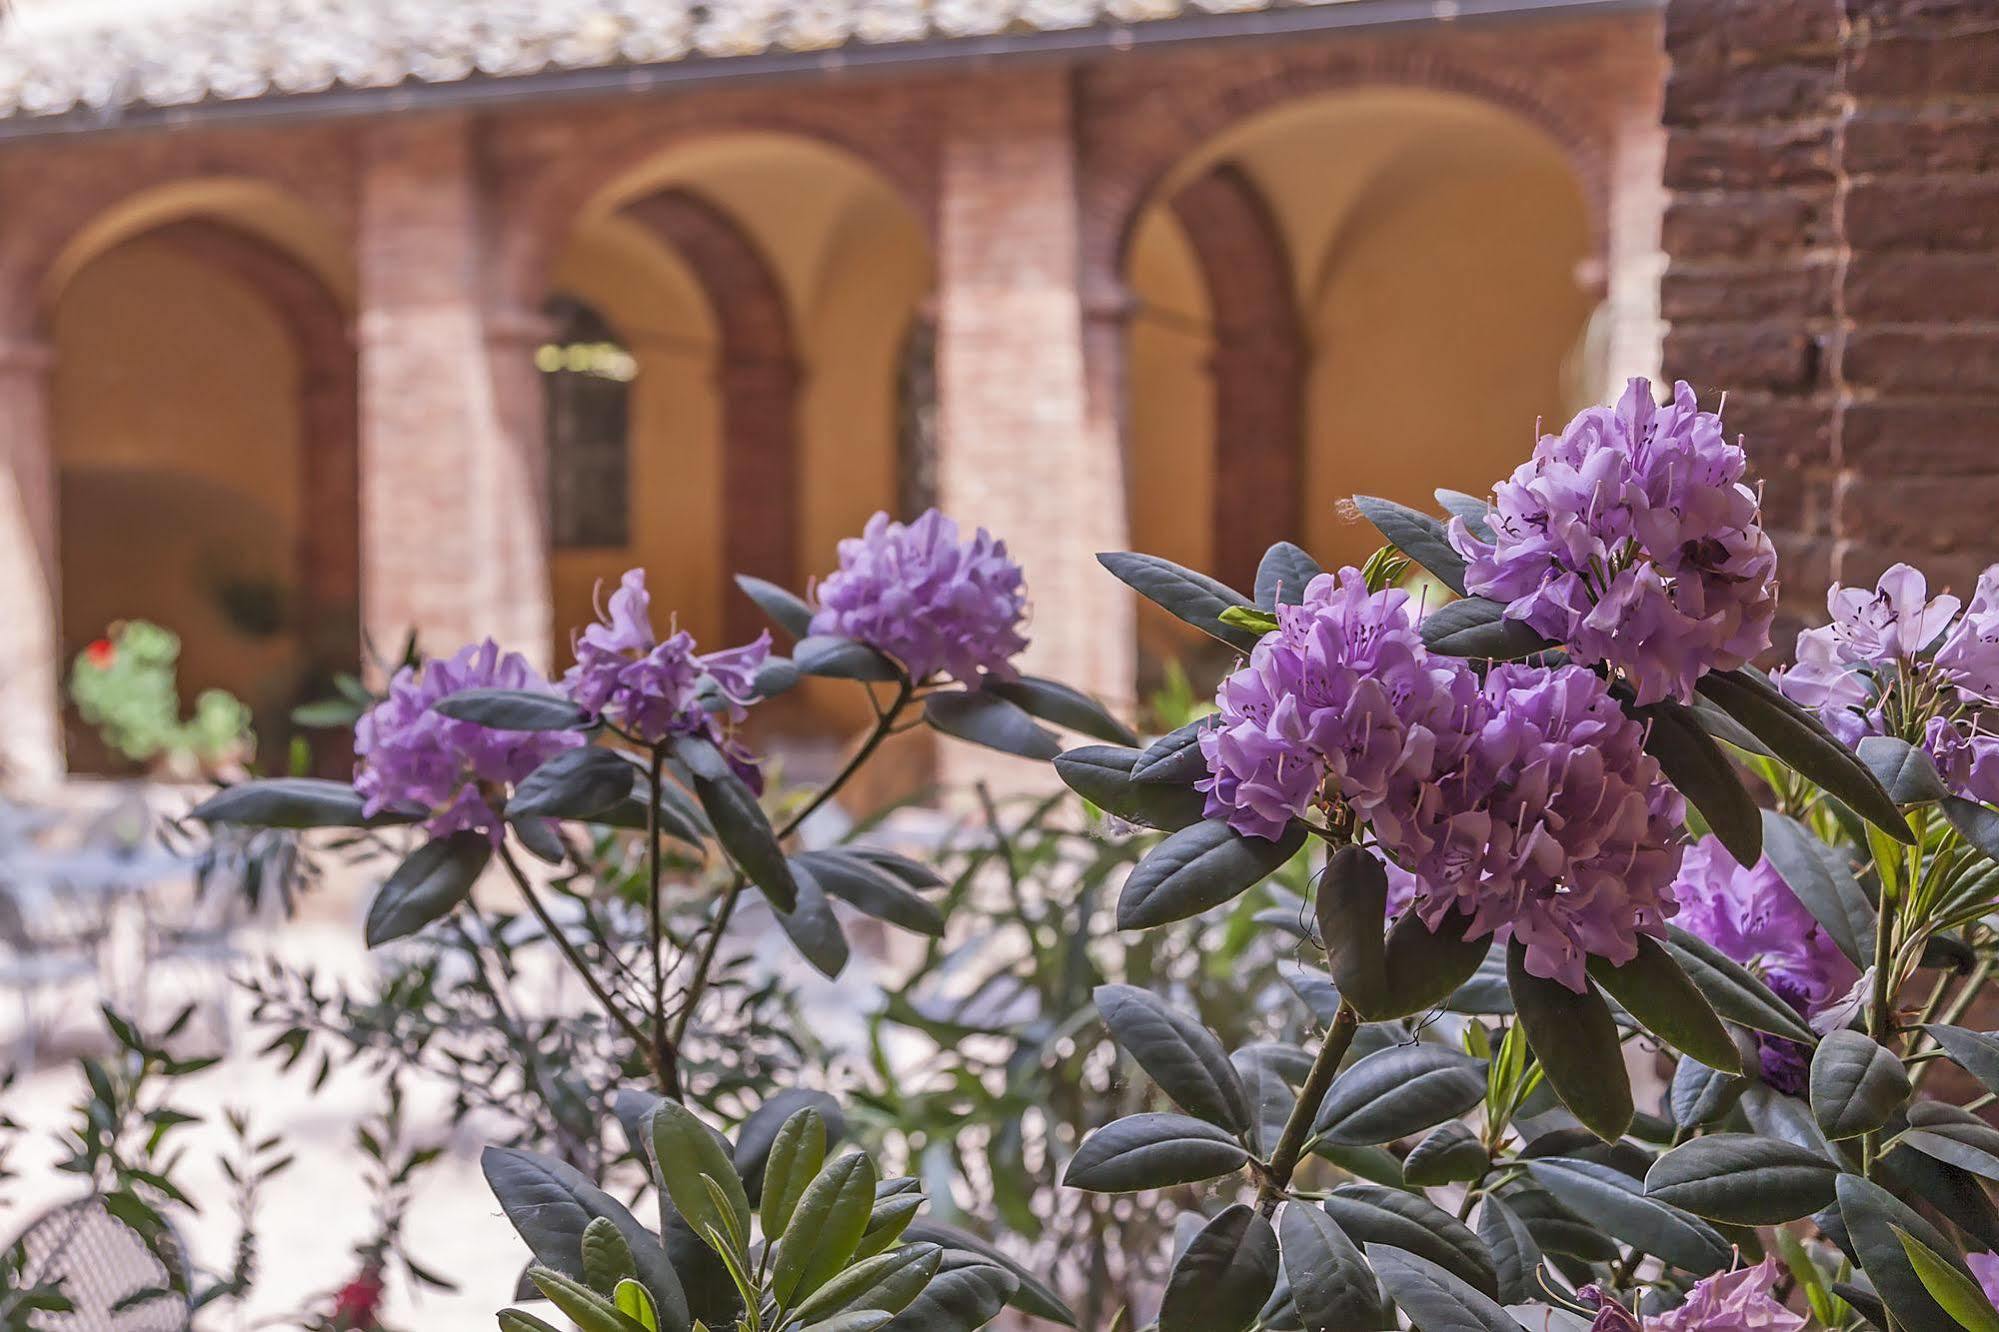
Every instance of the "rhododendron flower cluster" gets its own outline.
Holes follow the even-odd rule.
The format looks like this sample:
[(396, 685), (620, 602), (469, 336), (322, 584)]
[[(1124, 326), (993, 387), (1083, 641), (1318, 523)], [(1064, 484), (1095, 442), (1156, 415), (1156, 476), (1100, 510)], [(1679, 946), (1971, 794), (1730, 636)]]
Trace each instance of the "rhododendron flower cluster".
[(597, 622), (583, 629), (576, 645), (576, 663), (563, 679), (564, 690), (578, 705), (648, 745), (678, 736), (702, 736), (717, 743), (747, 778), (756, 771), (746, 752), (727, 738), (720, 719), (740, 724), (749, 705), (759, 700), (755, 677), (771, 655), (769, 632), (741, 647), (699, 655), (692, 635), (680, 630), (659, 641), (652, 627), (643, 570), (628, 570)]
[(1834, 585), (1827, 598), (1831, 623), (1799, 634), (1795, 664), (1778, 674), (1779, 689), (1796, 702), (1817, 712), (1833, 735), (1852, 746), (1870, 735), (1897, 735), (1928, 750), (1948, 784), (1964, 796), (1999, 804), (1999, 737), (1982, 712), (1999, 701), (1999, 564), (1983, 571), (1968, 607), (1948, 593), (1930, 597), (1925, 575), (1907, 564), (1897, 564), (1883, 573), (1873, 590)]
[(1805, 1327), (1808, 1319), (1787, 1309), (1774, 1293), (1780, 1270), (1774, 1257), (1767, 1257), (1757, 1265), (1707, 1277), (1694, 1284), (1683, 1304), (1665, 1313), (1639, 1318), (1592, 1285), (1578, 1292), (1585, 1302), (1599, 1308), (1591, 1332), (1796, 1332)]
[(963, 542), (956, 522), (932, 508), (907, 526), (879, 512), (869, 520), (861, 537), (843, 539), (838, 546), (840, 568), (818, 584), (811, 633), (856, 639), (889, 656), (919, 681), (941, 672), (974, 689), (988, 676), (1003, 680), (1017, 678), (1012, 659), (1028, 645), (1019, 628), (1027, 608), (1022, 570), (983, 528)]
[[(1766, 858), (1745, 870), (1714, 836), (1706, 836), (1686, 851), (1675, 892), (1682, 910), (1677, 923), (1761, 977), (1771, 990), (1809, 1020), (1839, 1000), (1858, 978), (1858, 971)], [(1763, 1080), (1778, 1091), (1799, 1095), (1807, 1084), (1810, 1051), (1799, 1043), (1773, 1036), (1759, 1035)]]
[(1301, 605), (1278, 608), (1278, 625), (1217, 692), (1222, 721), (1202, 734), (1209, 812), (1247, 835), (1276, 839), (1292, 819), (1319, 808), (1336, 824), (1366, 823), (1398, 868), (1396, 909), (1414, 908), (1432, 930), (1455, 908), (1473, 917), (1469, 933), (1522, 941), (1529, 971), (1582, 991), (1587, 956), (1630, 961), (1641, 933), (1659, 935), (1675, 909), (1670, 890), (1679, 855), (1675, 834), (1685, 808), (1643, 747), (1643, 728), (1624, 714), (1598, 677), (1579, 667), (1496, 666), (1482, 683), (1468, 664), (1424, 650), (1408, 594), (1395, 589), (1370, 594), (1357, 570), (1314, 578)]
[(443, 698), (469, 689), (496, 689), (554, 694), (553, 687), (520, 653), (503, 652), (493, 640), (465, 647), (449, 659), (429, 658), (418, 667), (402, 667), (390, 681), (387, 696), (359, 720), (355, 728), (356, 790), (364, 799), (364, 811), (371, 817), (387, 812), (427, 813), (426, 829), (436, 836), (469, 829), (485, 833), (497, 845), (504, 837), (504, 823), (495, 801), (554, 754), (586, 743), (582, 735), (565, 731), (510, 732), (447, 717), (432, 706)]
[(1449, 540), (1467, 560), (1466, 590), (1507, 604), (1507, 614), (1564, 646), (1580, 664), (1609, 666), (1630, 683), (1641, 703), (1689, 699), (1701, 673), (1740, 667), (1768, 647), (1777, 600), (1774, 547), (1760, 525), (1758, 497), (1745, 483), (1745, 451), (1724, 439), (1720, 417), (1699, 410), (1691, 387), (1679, 382), (1669, 406), (1655, 405), (1649, 381), (1633, 378), (1615, 408), (1593, 407), (1576, 416), (1559, 436), (1544, 436), (1529, 459), (1493, 491), (1487, 541), (1461, 516), (1452, 521)]

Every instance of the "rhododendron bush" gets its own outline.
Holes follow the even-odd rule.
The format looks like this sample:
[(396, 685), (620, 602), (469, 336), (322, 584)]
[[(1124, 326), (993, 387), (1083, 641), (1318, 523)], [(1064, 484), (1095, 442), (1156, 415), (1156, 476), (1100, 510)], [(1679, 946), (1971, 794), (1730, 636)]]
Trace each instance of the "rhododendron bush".
[[(564, 952), (631, 1055), (625, 1085), (588, 1088), (646, 1168), (658, 1211), (635, 1210), (556, 1154), (512, 1146), (487, 1153), (487, 1178), (523, 1243), (493, 1270), (528, 1274), (501, 1326), (525, 1332), (562, 1317), (588, 1332), (971, 1330), (1006, 1316), (1077, 1325), (1055, 1277), (1024, 1264), (1003, 1220), (934, 1196), (935, 1164), (862, 1149), (840, 1091), (761, 1085), (725, 1123), (686, 1059), (724, 941), (760, 897), (806, 961), (832, 974), (848, 959), (842, 912), (951, 939), (929, 867), (871, 844), (804, 844), (800, 827), (904, 728), (1044, 762), (1098, 814), (1102, 845), (1136, 845), (1135, 864), (1087, 926), (1136, 938), (1217, 912), (1278, 942), (1294, 994), (1253, 998), (1311, 1015), (1231, 1050), (1177, 985), (1102, 984), (1090, 1018), (1121, 1051), (1132, 1112), (1047, 1141), (1070, 1191), (1127, 1195), (1177, 1234), (1150, 1290), (1117, 1318), (1122, 1329), (1701, 1332), (1993, 1329), (1999, 1132), (1979, 1114), (1999, 1093), (1999, 1038), (1975, 1029), (1999, 939), (1989, 919), (1999, 884), (1999, 565), (1961, 600), (1899, 565), (1872, 587), (1839, 587), (1787, 666), (1771, 663), (1781, 573), (1743, 448), (1683, 384), (1663, 403), (1638, 379), (1611, 405), (1585, 411), (1482, 497), (1439, 491), (1440, 516), (1366, 496), (1352, 502), (1385, 542), (1364, 567), (1327, 570), (1288, 542), (1270, 550), (1249, 594), (1151, 555), (1105, 553), (1106, 572), (1239, 654), (1207, 713), (1148, 740), (1072, 687), (1023, 672), (1032, 582), (1001, 540), (932, 511), (905, 525), (878, 514), (806, 596), (741, 578), (775, 633), (707, 652), (650, 607), (642, 571), (627, 573), (555, 682), (488, 642), (406, 667), (357, 727), (353, 784), (288, 779), (231, 786), (198, 811), (211, 822), (408, 829), (409, 850), (369, 911), (371, 944), (480, 911), (471, 889), (489, 870), (560, 938), (545, 900), (550, 873), (582, 874), (581, 835), (633, 844), (649, 938), (635, 961), (571, 944)], [(865, 690), (877, 721), (833, 780), (776, 818), (746, 719), (808, 675)], [(723, 871), (693, 935), (666, 927), (662, 902), (667, 857)], [(1062, 1059), (1074, 1029), (1045, 1031), (1021, 1059)]]

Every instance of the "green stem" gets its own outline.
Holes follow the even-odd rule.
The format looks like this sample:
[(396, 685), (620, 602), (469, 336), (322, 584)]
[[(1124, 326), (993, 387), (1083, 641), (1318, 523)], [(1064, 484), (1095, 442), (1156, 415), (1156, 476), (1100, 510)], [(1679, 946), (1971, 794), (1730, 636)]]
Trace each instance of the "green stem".
[(1342, 1001), (1271, 1158), (1259, 1195), (1259, 1206), (1266, 1217), (1272, 1214), (1287, 1190), (1304, 1151), (1314, 1120), (1341, 1064), (1352, 1045), (1361, 1019), (1349, 1003)]
[(678, 1043), (667, 1039), (666, 1010), (666, 969), (664, 959), (664, 911), (661, 889), (662, 873), (660, 819), (660, 799), (665, 753), (662, 745), (654, 744), (650, 751), (647, 822), (647, 898), (649, 909), (649, 949), (651, 956), (651, 1002), (649, 1015), (652, 1032), (652, 1063), (659, 1075), (663, 1095), (677, 1101), (682, 1097), (678, 1065)]

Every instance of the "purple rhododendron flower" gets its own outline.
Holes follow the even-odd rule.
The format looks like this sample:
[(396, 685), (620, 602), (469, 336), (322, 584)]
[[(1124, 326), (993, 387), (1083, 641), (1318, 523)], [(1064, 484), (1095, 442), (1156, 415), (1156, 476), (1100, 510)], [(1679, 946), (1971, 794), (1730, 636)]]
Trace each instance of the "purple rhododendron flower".
[(499, 730), (447, 717), (432, 708), (437, 701), (464, 690), (483, 688), (555, 693), (549, 682), (518, 653), (504, 653), (493, 640), (465, 647), (449, 659), (426, 659), (419, 668), (404, 667), (391, 679), (386, 697), (357, 721), (354, 746), (357, 759), (355, 786), (370, 817), (387, 811), (426, 812), (426, 829), (436, 837), (462, 830), (482, 831), (497, 845), (504, 837), (504, 822), (493, 801), (557, 753), (586, 743), (575, 731), (527, 732)]
[(1360, 572), (1350, 567), (1311, 579), (1301, 604), (1277, 607), (1278, 628), (1259, 640), (1247, 664), (1225, 679), (1217, 693), (1220, 724), (1203, 731), (1200, 742), (1211, 775), (1196, 785), (1208, 794), (1208, 817), (1225, 817), (1239, 833), (1275, 840), (1292, 819), (1315, 807), (1342, 807), (1363, 821), (1379, 814), (1398, 782), (1421, 784), (1458, 759), (1469, 743), (1478, 712), (1477, 677), (1461, 661), (1429, 655), (1421, 641), (1409, 595), (1397, 589), (1370, 593)]
[(1775, 1257), (1767, 1257), (1758, 1265), (1708, 1277), (1695, 1284), (1682, 1306), (1663, 1314), (1645, 1318), (1643, 1332), (1796, 1332), (1806, 1326), (1806, 1318), (1786, 1308), (1773, 1293), (1780, 1271)]
[(1981, 572), (1974, 594), (1962, 617), (1952, 626), (1935, 655), (1935, 667), (1961, 694), (1986, 702), (1999, 702), (1999, 564)]
[(1978, 1281), (1988, 1301), (1999, 1307), (1999, 1254), (1987, 1252), (1968, 1255), (1965, 1260), (1973, 1275)]
[(1631, 683), (1640, 703), (1689, 698), (1701, 673), (1741, 667), (1768, 647), (1777, 601), (1774, 546), (1760, 525), (1758, 497), (1744, 482), (1747, 455), (1724, 438), (1719, 416), (1699, 410), (1691, 387), (1676, 383), (1673, 402), (1663, 408), (1653, 401), (1650, 382), (1633, 378), (1615, 408), (1593, 407), (1574, 418), (1560, 436), (1543, 436), (1532, 457), (1494, 490), (1489, 519), (1493, 542), (1482, 541), (1461, 516), (1450, 523), (1450, 543), (1467, 559), (1467, 590), (1507, 604), (1507, 614), (1562, 645), (1581, 664), (1607, 664)]
[[(1809, 1020), (1840, 999), (1858, 978), (1858, 971), (1765, 857), (1752, 868), (1744, 869), (1712, 834), (1686, 850), (1675, 892), (1681, 907), (1680, 925), (1760, 976), (1776, 994)], [(1797, 1042), (1759, 1034), (1763, 1081), (1778, 1091), (1795, 1095), (1805, 1090), (1810, 1052)]]
[(655, 637), (643, 569), (626, 571), (597, 622), (584, 628), (576, 643), (576, 663), (564, 677), (563, 689), (576, 703), (647, 745), (682, 736), (705, 736), (722, 750), (738, 773), (755, 788), (761, 784), (753, 755), (726, 734), (721, 719), (740, 724), (748, 706), (760, 700), (755, 678), (770, 656), (769, 632), (741, 647), (699, 655), (692, 635), (678, 630), (662, 641)]
[(811, 632), (859, 640), (898, 661), (915, 681), (943, 672), (973, 689), (987, 678), (1016, 679), (1012, 659), (1028, 645), (1019, 628), (1027, 608), (1022, 570), (983, 528), (963, 543), (956, 523), (933, 508), (908, 525), (892, 521), (880, 511), (869, 520), (861, 537), (843, 539), (838, 546), (840, 569), (819, 583)]

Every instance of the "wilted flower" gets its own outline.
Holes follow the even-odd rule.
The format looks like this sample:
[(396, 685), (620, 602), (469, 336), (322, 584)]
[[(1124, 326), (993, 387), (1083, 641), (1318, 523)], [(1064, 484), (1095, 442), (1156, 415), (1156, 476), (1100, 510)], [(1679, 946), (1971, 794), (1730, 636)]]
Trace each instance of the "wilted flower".
[(819, 583), (811, 632), (858, 640), (897, 660), (915, 681), (943, 671), (972, 689), (981, 686), (986, 676), (1009, 681), (1017, 676), (1011, 660), (1028, 645), (1018, 628), (1027, 608), (1022, 570), (1008, 555), (1005, 545), (980, 528), (969, 542), (961, 542), (957, 523), (933, 508), (906, 526), (877, 511), (860, 536), (839, 542), (840, 569)]
[[(1675, 892), (1681, 905), (1680, 925), (1760, 976), (1773, 991), (1808, 1019), (1840, 1000), (1859, 973), (1766, 858), (1745, 870), (1711, 834), (1686, 850)], [(1764, 1081), (1780, 1092), (1799, 1094), (1806, 1084), (1810, 1051), (1798, 1043), (1767, 1035), (1759, 1037)]]
[(427, 812), (426, 829), (436, 836), (467, 829), (485, 832), (496, 844), (504, 838), (504, 822), (494, 802), (507, 787), (523, 779), (554, 754), (585, 743), (582, 735), (565, 731), (524, 732), (500, 730), (448, 717), (432, 708), (437, 701), (465, 690), (486, 688), (554, 694), (549, 682), (518, 653), (504, 653), (491, 639), (464, 648), (449, 659), (428, 659), (419, 667), (402, 667), (391, 680), (387, 695), (355, 724), (356, 786), (370, 817), (387, 811)]
[(1773, 1292), (1780, 1271), (1775, 1257), (1767, 1257), (1758, 1265), (1708, 1277), (1695, 1284), (1684, 1303), (1674, 1310), (1644, 1319), (1644, 1332), (1796, 1332), (1806, 1326), (1806, 1318), (1787, 1309)]
[(738, 752), (723, 732), (719, 718), (742, 722), (748, 705), (759, 700), (755, 676), (769, 658), (769, 633), (744, 646), (705, 654), (695, 653), (695, 639), (683, 630), (658, 641), (651, 623), (643, 570), (628, 570), (598, 622), (584, 628), (576, 644), (576, 663), (563, 679), (563, 689), (580, 706), (649, 745), (677, 736), (705, 736), (732, 754), (739, 769), (750, 762), (746, 751)]
[(1224, 817), (1241, 833), (1276, 840), (1291, 820), (1316, 806), (1365, 821), (1380, 810), (1398, 773), (1419, 784), (1458, 759), (1469, 742), (1477, 712), (1477, 678), (1463, 662), (1429, 655), (1422, 644), (1409, 595), (1394, 589), (1371, 593), (1357, 569), (1312, 578), (1301, 604), (1277, 608), (1279, 627), (1259, 640), (1247, 664), (1225, 679), (1217, 693), (1221, 722), (1202, 732), (1200, 743), (1211, 775), (1196, 785), (1208, 794), (1208, 817)]
[(1742, 449), (1724, 439), (1720, 417), (1699, 410), (1691, 387), (1678, 383), (1670, 406), (1655, 405), (1648, 380), (1633, 378), (1615, 408), (1590, 408), (1573, 419), (1560, 436), (1545, 436), (1509, 480), (1495, 487), (1489, 518), (1493, 541), (1482, 540), (1462, 517), (1452, 520), (1449, 540), (1467, 560), (1467, 590), (1507, 604), (1507, 614), (1562, 645), (1583, 665), (1607, 664), (1629, 681), (1641, 703), (1689, 698), (1703, 672), (1739, 668), (1767, 648), (1777, 602), (1774, 547), (1760, 525), (1757, 496), (1743, 481), (1748, 466)]

